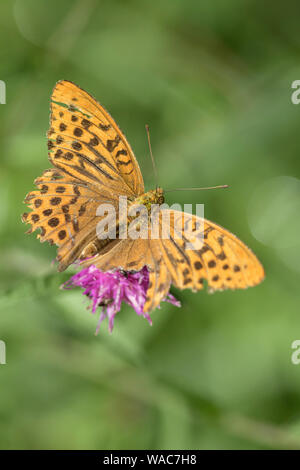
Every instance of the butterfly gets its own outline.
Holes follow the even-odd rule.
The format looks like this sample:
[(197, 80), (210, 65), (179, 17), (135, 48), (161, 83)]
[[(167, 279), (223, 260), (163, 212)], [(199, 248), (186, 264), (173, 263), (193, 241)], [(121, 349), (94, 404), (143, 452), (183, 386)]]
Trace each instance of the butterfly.
[[(53, 166), (35, 180), (37, 188), (26, 196), (25, 203), (29, 205), (31, 212), (23, 214), (23, 221), (32, 225), (28, 232), (39, 229), (38, 239), (58, 246), (57, 258), (59, 271), (63, 271), (72, 263), (80, 259), (85, 266), (92, 264), (103, 271), (119, 269), (126, 271), (139, 271), (146, 265), (150, 273), (144, 312), (150, 312), (166, 297), (172, 284), (181, 289), (187, 288), (197, 291), (207, 285), (210, 291), (245, 288), (259, 284), (264, 278), (264, 269), (252, 251), (234, 235), (219, 225), (191, 214), (169, 209), (161, 210), (170, 219), (169, 237), (102, 240), (97, 237), (96, 230), (98, 218), (96, 214), (99, 204), (111, 203), (118, 213), (119, 196), (127, 197), (130, 202), (142, 201), (151, 206), (156, 203), (161, 204), (164, 200), (164, 191), (160, 188), (145, 193), (143, 179), (138, 163), (130, 146), (123, 133), (108, 112), (92, 96), (72, 82), (63, 80), (56, 84), (51, 97), (51, 113), (48, 140), (49, 159)], [(188, 240), (201, 235), (203, 239), (202, 247), (197, 250), (189, 248)], [(163, 230), (164, 217), (159, 216), (160, 234)]]

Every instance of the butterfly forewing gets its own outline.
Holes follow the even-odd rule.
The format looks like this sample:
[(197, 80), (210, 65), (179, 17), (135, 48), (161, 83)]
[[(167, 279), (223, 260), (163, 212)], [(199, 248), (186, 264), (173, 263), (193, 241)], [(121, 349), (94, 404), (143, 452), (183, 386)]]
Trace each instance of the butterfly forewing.
[[(171, 228), (170, 233), (170, 239), (160, 239), (164, 262), (169, 266), (173, 283), (180, 288), (190, 288), (196, 290), (203, 288), (204, 281), (206, 281), (211, 291), (228, 289), (245, 288), (259, 284), (264, 278), (264, 270), (257, 258), (249, 248), (235, 236), (223, 228), (205, 219), (177, 211), (170, 211)], [(189, 242), (196, 237), (203, 242), (201, 249), (189, 249)]]
[(51, 109), (50, 130), (48, 131), (50, 159), (54, 165), (64, 169), (80, 179), (87, 180), (92, 184), (99, 183), (111, 188), (120, 194), (125, 192), (129, 195), (141, 195), (144, 191), (143, 179), (136, 159), (131, 148), (124, 135), (107, 111), (89, 94), (71, 82), (61, 81), (56, 84), (51, 97)]
[(96, 215), (97, 207), (102, 203), (109, 203), (113, 205), (118, 216), (119, 196), (127, 196), (130, 200), (144, 192), (143, 179), (136, 159), (124, 135), (111, 117), (95, 99), (71, 82), (61, 81), (56, 84), (51, 97), (51, 105), (50, 128), (48, 134), (49, 159), (56, 168), (48, 170), (35, 181), (38, 189), (29, 193), (25, 200), (33, 212), (23, 215), (23, 221), (32, 225), (30, 231), (40, 229), (39, 239), (58, 245), (59, 270), (63, 270), (80, 256), (81, 252), (96, 238), (96, 226), (100, 219)]

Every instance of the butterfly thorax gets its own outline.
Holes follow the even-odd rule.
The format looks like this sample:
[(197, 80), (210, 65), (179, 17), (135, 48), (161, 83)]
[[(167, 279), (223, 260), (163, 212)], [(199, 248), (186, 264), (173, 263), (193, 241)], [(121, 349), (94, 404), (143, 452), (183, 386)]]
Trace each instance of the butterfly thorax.
[(163, 189), (158, 187), (155, 190), (151, 190), (139, 196), (133, 200), (132, 205), (144, 205), (147, 209), (150, 214), (152, 204), (157, 204), (159, 205), (164, 203), (164, 194)]

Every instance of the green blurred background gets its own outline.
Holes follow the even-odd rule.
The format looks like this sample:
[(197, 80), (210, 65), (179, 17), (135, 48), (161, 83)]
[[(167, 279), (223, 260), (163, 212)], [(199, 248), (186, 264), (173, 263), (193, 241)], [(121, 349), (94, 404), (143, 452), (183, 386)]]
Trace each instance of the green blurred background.
[[(250, 1), (147, 0), (51, 0), (8, 0), (0, 4), (0, 77), (7, 85), (7, 104), (0, 106), (0, 281), (0, 339), (7, 343), (7, 365), (0, 365), (0, 447), (30, 449), (56, 448), (85, 449), (181, 449), (300, 448), (300, 367), (291, 363), (291, 343), (300, 337), (299, 292), (300, 253), (299, 244), (300, 221), (299, 138), (300, 107), (291, 103), (291, 83), (300, 77), (299, 2)], [(70, 79), (94, 95), (108, 109), (124, 131), (139, 160), (147, 190), (155, 186), (144, 126), (150, 124), (153, 150), (159, 170), (160, 183), (164, 188), (229, 184), (228, 191), (170, 193), (167, 203), (205, 203), (205, 216), (229, 229), (251, 246), (265, 266), (267, 277), (261, 286), (244, 291), (211, 294), (172, 291), (184, 304), (180, 310), (166, 303), (153, 313), (153, 327), (125, 306), (117, 316), (113, 335), (108, 335), (106, 322), (95, 337), (97, 318), (86, 311), (86, 302), (80, 291), (59, 291), (59, 287), (73, 272), (58, 274), (54, 265), (55, 249), (24, 233), (27, 228), (20, 222), (24, 196), (33, 186), (33, 179), (49, 167), (45, 134), (48, 129), (50, 92), (58, 79)]]

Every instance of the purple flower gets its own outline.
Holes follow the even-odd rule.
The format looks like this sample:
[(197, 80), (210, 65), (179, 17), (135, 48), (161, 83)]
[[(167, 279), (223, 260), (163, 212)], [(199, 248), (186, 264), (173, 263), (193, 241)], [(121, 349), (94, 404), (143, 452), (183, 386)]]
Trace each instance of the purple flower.
[[(149, 315), (143, 311), (149, 282), (149, 273), (146, 266), (139, 271), (134, 273), (121, 270), (110, 272), (102, 272), (93, 265), (85, 268), (73, 276), (62, 287), (66, 289), (78, 286), (84, 288), (83, 294), (89, 297), (92, 301), (89, 307), (94, 315), (98, 307), (102, 307), (96, 331), (97, 334), (102, 321), (107, 317), (109, 322), (109, 330), (111, 333), (114, 325), (114, 318), (120, 309), (122, 301), (133, 307), (137, 314), (145, 317), (152, 326), (152, 321)], [(169, 293), (164, 300), (169, 302), (176, 306), (180, 307), (180, 303)]]

